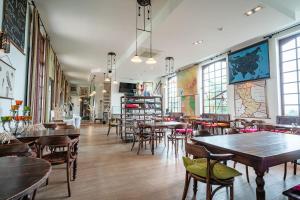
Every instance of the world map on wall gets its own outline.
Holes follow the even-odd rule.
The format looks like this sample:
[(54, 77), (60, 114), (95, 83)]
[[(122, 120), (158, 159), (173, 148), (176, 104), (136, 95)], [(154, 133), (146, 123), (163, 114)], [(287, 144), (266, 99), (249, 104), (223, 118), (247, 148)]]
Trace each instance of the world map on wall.
[(265, 42), (257, 44), (253, 46), (240, 50), (240, 51), (229, 54), (228, 58), (229, 76), (229, 84), (234, 83), (252, 80), (262, 79), (270, 77), (269, 62), (268, 44), (266, 40)]
[(266, 99), (266, 82), (264, 79), (263, 81), (259, 81), (243, 83), (244, 84), (238, 84), (234, 86), (234, 90), (235, 94), (234, 93), (235, 101), (235, 111), (236, 117), (249, 118), (268, 118), (268, 113)]

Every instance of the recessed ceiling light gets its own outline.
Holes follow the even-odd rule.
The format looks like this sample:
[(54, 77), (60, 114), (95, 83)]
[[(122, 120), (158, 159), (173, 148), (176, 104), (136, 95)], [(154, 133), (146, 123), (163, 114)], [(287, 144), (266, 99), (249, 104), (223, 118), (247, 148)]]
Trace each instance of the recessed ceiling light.
[(203, 40), (198, 40), (200, 41), (196, 41), (191, 44), (198, 45), (203, 43)]
[(254, 11), (257, 12), (262, 9), (262, 6), (256, 6), (258, 7), (254, 8)]
[(246, 12), (245, 13), (246, 16), (250, 16), (250, 15), (254, 14), (259, 11), (262, 10), (263, 7), (259, 5), (254, 8)]

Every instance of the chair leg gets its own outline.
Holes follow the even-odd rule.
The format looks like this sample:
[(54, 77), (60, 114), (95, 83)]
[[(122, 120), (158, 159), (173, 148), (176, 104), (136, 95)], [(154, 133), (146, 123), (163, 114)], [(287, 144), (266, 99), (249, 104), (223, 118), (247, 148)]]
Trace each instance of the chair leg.
[(32, 196), (31, 200), (35, 200), (35, 196), (36, 196), (37, 189), (35, 189), (32, 195)]
[(284, 163), (284, 173), (283, 180), (286, 180), (287, 170), (287, 163)]
[(119, 135), (118, 130), (119, 129), (117, 125), (116, 128), (116, 135), (118, 136)]
[(294, 161), (294, 167), (293, 165), (294, 171), (294, 175), (296, 175), (297, 171), (297, 160)]
[(248, 168), (249, 168), (246, 164), (245, 168), (246, 166), (246, 174), (247, 182), (249, 183), (250, 182), (249, 179), (249, 172)]
[(67, 171), (67, 180), (68, 192), (68, 196), (71, 197), (71, 193), (70, 182), (70, 163), (67, 163), (66, 169)]
[(196, 196), (198, 188), (196, 187), (198, 187), (197, 182), (197, 181), (194, 177), (194, 181), (193, 188), (194, 197), (196, 200)]
[(183, 193), (182, 200), (185, 200), (187, 195), (188, 190), (190, 182), (191, 176), (189, 176), (188, 172), (186, 172), (185, 183), (184, 189)]
[(135, 141), (136, 139), (134, 135), (133, 139), (133, 143), (131, 148), (131, 152), (133, 150), (135, 143)]
[(109, 125), (107, 136), (108, 136), (110, 132), (111, 126)]
[(141, 145), (143, 144), (143, 141), (139, 141), (138, 152), (137, 150), (137, 155), (139, 155)]
[(237, 162), (235, 160), (234, 163), (233, 167), (236, 168), (236, 166)]
[(230, 187), (230, 200), (234, 200), (234, 187), (232, 184)]

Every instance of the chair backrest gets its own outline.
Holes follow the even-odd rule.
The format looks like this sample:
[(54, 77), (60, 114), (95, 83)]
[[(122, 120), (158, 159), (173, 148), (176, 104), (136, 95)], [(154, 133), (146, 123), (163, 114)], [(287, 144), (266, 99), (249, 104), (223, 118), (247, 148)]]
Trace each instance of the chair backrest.
[(46, 136), (44, 137), (40, 137), (37, 141), (37, 145), (44, 146), (58, 146), (63, 147), (63, 146), (67, 147), (71, 142), (71, 139), (67, 136), (52, 136), (50, 137)]
[(239, 134), (240, 133), (239, 129), (235, 128), (230, 128), (229, 130), (228, 128), (227, 134)]
[(200, 131), (199, 129), (199, 136), (202, 137), (208, 136), (212, 136), (212, 135), (209, 131), (205, 129), (201, 129)]
[(61, 124), (57, 124), (56, 128), (54, 129), (57, 130), (71, 129), (75, 129), (76, 128), (72, 125)]
[(276, 123), (279, 124), (285, 124), (290, 125), (294, 123), (296, 124), (300, 124), (300, 117), (294, 116), (276, 116)]
[(26, 157), (31, 156), (31, 150), (29, 146), (27, 144), (23, 143), (11, 143), (13, 144), (8, 144), (0, 145), (0, 157), (9, 156), (20, 156)]
[(187, 123), (182, 123), (184, 124), (179, 124), (174, 126), (175, 129), (185, 129), (189, 128), (189, 124)]
[(65, 122), (62, 120), (53, 120), (53, 122)]
[(186, 156), (191, 155), (197, 158), (210, 158), (210, 152), (203, 146), (197, 145), (192, 143), (186, 142), (185, 145)]

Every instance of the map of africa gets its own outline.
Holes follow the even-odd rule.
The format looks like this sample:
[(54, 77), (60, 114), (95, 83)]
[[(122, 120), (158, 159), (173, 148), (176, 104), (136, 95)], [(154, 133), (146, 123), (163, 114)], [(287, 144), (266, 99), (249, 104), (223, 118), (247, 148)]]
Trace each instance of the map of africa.
[(268, 112), (266, 102), (266, 94), (265, 90), (266, 82), (264, 79), (263, 81), (259, 81), (243, 83), (244, 84), (238, 84), (234, 86), (235, 96), (235, 109), (236, 117), (249, 118), (268, 118)]

